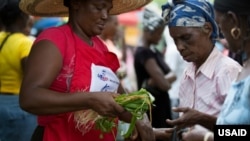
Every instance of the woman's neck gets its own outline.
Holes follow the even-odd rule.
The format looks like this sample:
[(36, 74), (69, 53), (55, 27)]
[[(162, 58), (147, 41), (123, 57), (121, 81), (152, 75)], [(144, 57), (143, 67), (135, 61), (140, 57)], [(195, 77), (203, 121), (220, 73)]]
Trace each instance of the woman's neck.
[(149, 42), (145, 39), (143, 39), (143, 43), (142, 41), (143, 45), (142, 43), (143, 47), (150, 48), (151, 44), (150, 42)]
[(205, 62), (208, 58), (212, 52), (214, 48), (214, 45), (210, 45), (212, 46), (208, 53), (202, 58), (198, 59), (197, 58), (197, 62), (194, 62), (194, 63), (196, 67), (196, 71), (199, 70), (200, 66), (205, 63)]
[(83, 29), (74, 22), (69, 22), (68, 24), (70, 25), (74, 33), (78, 36), (80, 37), (78, 38), (80, 38), (89, 45), (92, 46), (93, 44), (92, 39), (91, 41), (91, 36), (88, 36), (83, 30)]

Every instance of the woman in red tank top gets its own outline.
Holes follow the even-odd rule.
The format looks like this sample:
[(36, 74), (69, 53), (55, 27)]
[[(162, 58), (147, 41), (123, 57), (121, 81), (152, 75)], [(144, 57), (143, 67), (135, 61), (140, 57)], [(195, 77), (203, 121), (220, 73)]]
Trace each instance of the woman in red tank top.
[[(116, 132), (116, 127), (110, 132), (106, 133), (100, 138), (101, 131), (94, 128), (94, 123), (91, 122), (85, 125), (77, 126), (76, 111), (81, 111), (90, 109), (103, 116), (110, 117), (130, 122), (131, 118), (131, 114), (127, 112), (119, 105), (115, 101), (113, 97), (119, 93), (123, 93), (119, 80), (115, 73), (119, 66), (117, 56), (110, 52), (100, 39), (97, 37), (103, 30), (109, 14), (118, 14), (124, 12), (130, 11), (143, 6), (152, 0), (146, 0), (142, 1), (136, 0), (64, 0), (59, 0), (56, 2), (49, 0), (21, 0), (20, 7), (24, 12), (37, 16), (69, 16), (69, 20), (67, 24), (57, 27), (49, 28), (40, 33), (33, 45), (25, 72), (20, 97), (20, 104), (23, 109), (33, 114), (38, 115), (38, 126), (33, 135), (32, 141), (96, 141), (100, 140), (104, 141), (115, 141)], [(153, 131), (149, 121), (145, 119), (137, 121), (136, 126), (139, 133), (137, 137), (144, 141), (154, 141), (154, 136)]]

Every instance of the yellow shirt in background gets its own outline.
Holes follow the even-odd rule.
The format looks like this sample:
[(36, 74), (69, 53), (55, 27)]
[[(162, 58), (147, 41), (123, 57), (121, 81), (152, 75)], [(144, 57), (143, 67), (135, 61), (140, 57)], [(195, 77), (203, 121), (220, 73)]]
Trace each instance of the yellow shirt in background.
[[(15, 33), (9, 36), (9, 37), (2, 47), (1, 51), (0, 52), (0, 92), (3, 93), (8, 93), (19, 94), (21, 83), (23, 77), (23, 73), (21, 64), (21, 60), (29, 54), (33, 41), (27, 36), (21, 33)], [(0, 32), (0, 46), (7, 35), (8, 33), (4, 32)]]

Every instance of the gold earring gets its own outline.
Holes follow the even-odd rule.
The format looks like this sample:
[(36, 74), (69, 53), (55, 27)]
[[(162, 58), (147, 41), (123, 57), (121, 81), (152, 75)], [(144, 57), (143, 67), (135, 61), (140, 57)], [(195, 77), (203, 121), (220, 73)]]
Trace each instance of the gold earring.
[(231, 34), (234, 39), (239, 39), (240, 34), (241, 36), (241, 32), (240, 28), (236, 27), (235, 27), (231, 29)]
[(210, 32), (206, 29), (205, 28), (205, 27), (200, 28), (202, 29), (202, 32), (206, 33)]

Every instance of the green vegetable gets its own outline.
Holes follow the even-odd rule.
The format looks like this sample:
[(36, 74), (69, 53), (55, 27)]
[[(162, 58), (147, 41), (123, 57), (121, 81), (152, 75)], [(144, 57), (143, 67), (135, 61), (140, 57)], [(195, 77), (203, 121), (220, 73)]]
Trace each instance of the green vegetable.
[[(123, 135), (125, 138), (129, 137), (132, 133), (135, 127), (136, 120), (138, 120), (142, 119), (144, 114), (149, 110), (151, 111), (151, 106), (154, 100), (154, 97), (146, 90), (142, 88), (138, 91), (128, 94), (122, 94), (116, 97), (115, 100), (117, 103), (123, 107), (128, 111), (132, 113), (132, 118), (128, 131)], [(102, 120), (98, 120), (95, 122), (96, 124), (97, 129), (99, 129), (103, 132), (110, 132), (115, 125), (113, 120), (110, 120), (110, 118), (103, 117)]]
[[(127, 139), (132, 133), (135, 127), (135, 125), (136, 121), (142, 119), (144, 114), (149, 110), (151, 114), (151, 106), (154, 100), (154, 97), (146, 90), (142, 88), (138, 91), (128, 94), (122, 94), (116, 97), (115, 96), (115, 101), (125, 109), (131, 113), (132, 115), (131, 123), (130, 123), (128, 131), (123, 135)], [(114, 127), (119, 126), (114, 122), (115, 118), (105, 117), (98, 115), (98, 113), (90, 109), (89, 110), (79, 111), (75, 112), (74, 117), (75, 122), (76, 120), (76, 128), (77, 128), (84, 134), (87, 132), (95, 125), (95, 128), (101, 131), (102, 131), (102, 133), (99, 138), (103, 138), (103, 133), (107, 133), (111, 132)], [(150, 119), (152, 119), (152, 117), (150, 114)]]

